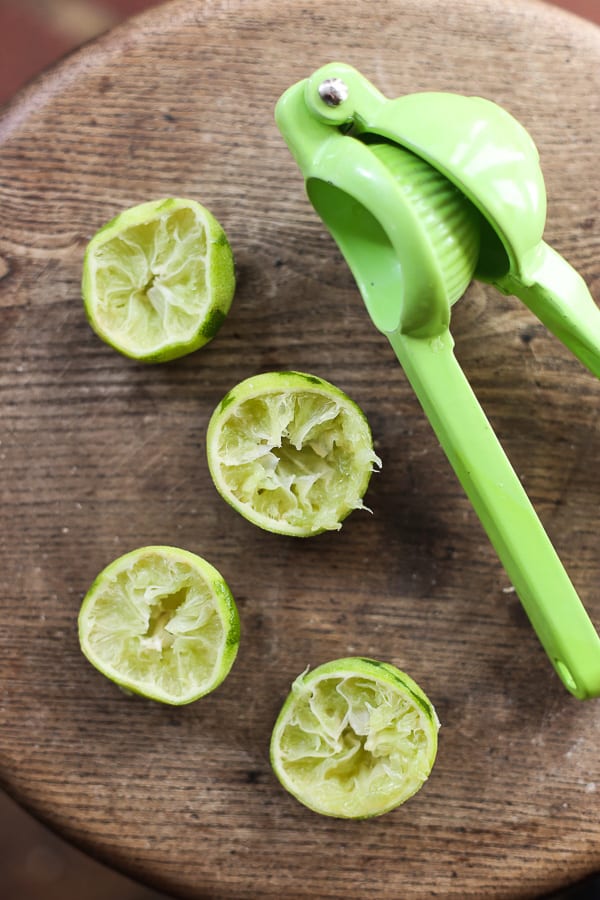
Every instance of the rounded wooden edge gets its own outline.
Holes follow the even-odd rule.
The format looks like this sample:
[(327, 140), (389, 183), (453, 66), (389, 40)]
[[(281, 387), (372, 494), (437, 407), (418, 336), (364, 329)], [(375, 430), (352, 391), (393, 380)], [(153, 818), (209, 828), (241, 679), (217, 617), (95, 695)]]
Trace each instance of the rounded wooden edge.
[[(172, 30), (190, 19), (197, 23), (199, 17), (209, 20), (217, 12), (222, 11), (225, 15), (230, 9), (231, 3), (227, 0), (196, 2), (192, 0), (167, 0), (167, 2), (139, 13), (76, 48), (42, 71), (16, 92), (10, 100), (0, 108), (0, 142), (6, 139), (30, 113), (46, 105), (58, 93), (65, 90), (72, 81), (89, 68), (90, 64), (102, 63), (106, 58), (143, 38), (146, 31), (155, 31), (160, 27)], [(600, 27), (576, 14), (542, 0), (503, 0), (503, 12), (512, 7), (515, 17), (522, 18), (524, 14), (537, 12), (549, 22), (554, 20), (559, 31), (565, 28), (580, 31), (581, 37), (600, 47)], [(418, 8), (428, 3), (456, 14), (457, 3), (470, 8), (473, 16), (480, 14), (483, 6), (488, 6), (491, 15), (498, 4), (494, 0), (397, 0), (399, 6), (412, 6)], [(303, 6), (322, 7), (320, 0), (312, 0)], [(261, 0), (245, 0), (246, 7), (251, 3), (261, 7)], [(436, 10), (436, 14), (443, 16), (443, 11)]]

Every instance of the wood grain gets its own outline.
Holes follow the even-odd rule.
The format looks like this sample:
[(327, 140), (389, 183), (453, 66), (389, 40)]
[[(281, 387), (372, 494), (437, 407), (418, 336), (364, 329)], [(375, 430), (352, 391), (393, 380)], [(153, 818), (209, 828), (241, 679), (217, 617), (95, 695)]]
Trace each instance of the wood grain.
[[(21, 94), (0, 120), (0, 255), (2, 462), (0, 775), (4, 785), (21, 803), (78, 845), (126, 872), (183, 898), (531, 898), (600, 868), (598, 702), (576, 702), (559, 684), (386, 342), (372, 329), (345, 264), (304, 197), (302, 180), (273, 122), (273, 105), (285, 87), (336, 57), (358, 67), (390, 96), (431, 88), (486, 96), (505, 106), (529, 129), (539, 147), (549, 195), (547, 239), (581, 271), (597, 298), (600, 292), (598, 143), (600, 139), (600, 31), (545, 4), (515, 0), (383, 0), (376, 4), (280, 0), (205, 3), (181, 0), (144, 15), (80, 51)], [(452, 315), (458, 356), (595, 621), (599, 620), (600, 386), (515, 299), (474, 284)], [(340, 532), (300, 542), (263, 533), (247, 523), (217, 497), (204, 462), (204, 434), (211, 411), (232, 384), (253, 373), (282, 367), (312, 371), (343, 387), (367, 411), (384, 465), (366, 498), (374, 514), (353, 514)], [(307, 666), (354, 652), (393, 661), (425, 687), (443, 722), (438, 760), (427, 786), (405, 806), (377, 821), (354, 823), (322, 819), (299, 805), (277, 785), (267, 761), (270, 730), (291, 680)], [(84, 320), (79, 291), (83, 248), (97, 228), (122, 208), (149, 198), (190, 195), (209, 206), (230, 234), (240, 276), (234, 306), (218, 337), (199, 353), (160, 368), (129, 362), (98, 341)], [(239, 604), (243, 628), (241, 651), (230, 677), (212, 696), (177, 711), (124, 696), (90, 667), (79, 652), (75, 622), (81, 598), (98, 571), (118, 554), (147, 543), (173, 543), (203, 554), (224, 573)]]

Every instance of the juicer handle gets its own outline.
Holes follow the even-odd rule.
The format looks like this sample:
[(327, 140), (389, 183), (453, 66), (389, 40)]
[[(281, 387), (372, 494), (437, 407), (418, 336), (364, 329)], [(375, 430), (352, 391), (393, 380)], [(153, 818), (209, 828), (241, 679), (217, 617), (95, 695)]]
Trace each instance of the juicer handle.
[(454, 355), (452, 335), (447, 331), (433, 339), (409, 337), (398, 332), (387, 336), (433, 427), (462, 485), (473, 505), (504, 567), (541, 642), (565, 687), (579, 699), (600, 696), (600, 639), (520, 482), (476, 398)]
[(600, 310), (594, 301), (583, 279), (567, 261), (548, 245), (542, 242), (536, 251), (530, 264), (526, 266), (520, 277), (510, 275), (496, 284), (500, 290), (518, 296), (550, 331), (554, 333), (595, 376), (600, 378)]

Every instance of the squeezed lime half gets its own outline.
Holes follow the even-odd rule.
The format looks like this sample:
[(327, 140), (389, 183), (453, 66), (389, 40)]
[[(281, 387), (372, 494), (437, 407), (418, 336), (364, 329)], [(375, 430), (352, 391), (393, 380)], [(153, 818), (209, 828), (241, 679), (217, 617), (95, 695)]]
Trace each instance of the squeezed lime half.
[(303, 537), (341, 528), (342, 520), (353, 510), (364, 508), (363, 500), (373, 469), (382, 463), (374, 452), (371, 432), (365, 414), (343, 391), (319, 377), (299, 372), (270, 372), (246, 379), (235, 387), (225, 396), (212, 415), (207, 432), (206, 446), (209, 468), (216, 487), (225, 500), (249, 521), (268, 531)]
[(127, 209), (98, 231), (89, 243), (84, 256), (82, 290), (85, 310), (91, 326), (102, 339), (128, 357), (147, 362), (164, 362), (189, 353), (203, 346), (215, 335), (228, 313), (236, 289), (233, 256), (226, 234), (217, 220), (205, 207), (193, 200), (172, 198), (149, 202)]
[(161, 702), (176, 705), (186, 704), (214, 690), (227, 676), (236, 657), (240, 638), (240, 624), (237, 608), (230, 590), (220, 573), (203, 558), (182, 549), (165, 546), (149, 546), (132, 551), (117, 559), (99, 574), (83, 600), (78, 621), (80, 646), (87, 659), (102, 673), (123, 688)]
[(390, 664), (358, 656), (331, 661), (300, 675), (294, 682), (273, 729), (270, 751), (272, 767), (281, 784), (304, 805), (318, 813), (341, 818), (363, 818), (377, 816), (398, 806), (417, 792), (429, 776), (436, 757), (439, 722), (434, 707), (420, 687), (408, 676)]

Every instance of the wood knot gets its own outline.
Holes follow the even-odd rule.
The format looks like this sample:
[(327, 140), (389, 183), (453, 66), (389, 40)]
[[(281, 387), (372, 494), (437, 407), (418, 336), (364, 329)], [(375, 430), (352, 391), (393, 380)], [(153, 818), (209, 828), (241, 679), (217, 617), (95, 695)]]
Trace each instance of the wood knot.
[(1, 280), (9, 275), (11, 270), (10, 266), (7, 260), (0, 256), (0, 280)]

